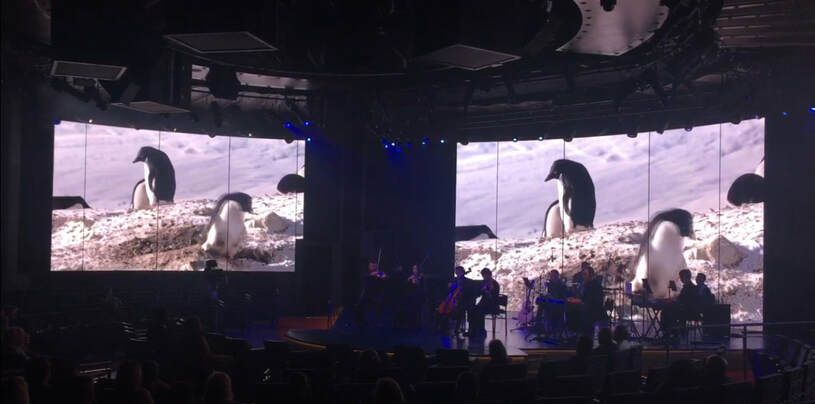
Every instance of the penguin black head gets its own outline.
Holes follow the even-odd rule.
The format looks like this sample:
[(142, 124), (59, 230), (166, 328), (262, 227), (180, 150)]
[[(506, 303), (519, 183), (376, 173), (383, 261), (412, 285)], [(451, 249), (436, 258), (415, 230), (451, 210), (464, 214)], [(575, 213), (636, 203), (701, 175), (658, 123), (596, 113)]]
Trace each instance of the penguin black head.
[(134, 163), (140, 162), (144, 162), (150, 157), (163, 152), (155, 148), (148, 146), (142, 146), (139, 150), (133, 162)]
[(549, 173), (545, 179), (547, 181), (554, 179), (560, 178), (561, 175), (569, 175), (573, 173), (582, 172), (586, 172), (585, 167), (581, 164), (577, 162), (571, 160), (565, 159), (558, 159), (552, 163)]
[(233, 201), (238, 203), (243, 211), (249, 213), (253, 213), (252, 206), (252, 197), (245, 193), (240, 192), (226, 194), (222, 197), (218, 204), (218, 209), (226, 201)]
[(686, 237), (694, 237), (693, 222), (693, 218), (691, 213), (682, 209), (671, 209), (658, 213), (651, 222), (655, 225), (663, 221), (667, 221), (673, 223), (678, 227), (681, 236)]
[(756, 174), (750, 173), (738, 177), (731, 185), (727, 194), (727, 200), (732, 204), (736, 206), (740, 206), (744, 204), (764, 202), (764, 192), (765, 194), (764, 178)]

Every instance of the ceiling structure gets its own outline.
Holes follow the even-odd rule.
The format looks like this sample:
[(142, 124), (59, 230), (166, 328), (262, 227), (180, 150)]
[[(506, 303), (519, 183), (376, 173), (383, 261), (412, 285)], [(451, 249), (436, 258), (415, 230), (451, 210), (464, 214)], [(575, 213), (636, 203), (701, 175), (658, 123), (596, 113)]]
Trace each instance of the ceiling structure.
[(815, 2), (798, 0), (543, 0), (471, 1), (393, 0), (350, 2), (309, 0), (244, 1), (136, 0), (127, 2), (14, 0), (4, 3), (4, 55), (23, 61), (42, 73), (63, 100), (76, 99), (80, 102), (60, 108), (65, 117), (91, 115), (114, 124), (149, 126), (159, 124), (177, 126), (184, 122), (199, 130), (230, 132), (254, 126), (280, 126), (280, 122), (309, 120), (325, 127), (324, 111), (337, 94), (352, 94), (367, 105), (368, 115), (363, 118), (369, 139), (450, 135), (467, 140), (583, 136), (692, 126), (759, 116), (789, 99), (788, 93), (807, 94), (809, 72), (815, 70)]

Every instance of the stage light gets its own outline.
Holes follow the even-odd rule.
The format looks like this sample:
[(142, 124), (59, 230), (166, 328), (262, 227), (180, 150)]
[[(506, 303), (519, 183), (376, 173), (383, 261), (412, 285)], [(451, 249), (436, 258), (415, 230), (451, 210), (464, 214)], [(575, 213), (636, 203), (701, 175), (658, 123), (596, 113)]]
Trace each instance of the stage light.
[(788, 116), (788, 112), (784, 111), (782, 112), (782, 116), (786, 117)]
[(440, 143), (442, 144), (446, 143), (446, 140), (444, 139), (440, 139)]
[(396, 142), (392, 142), (391, 141), (390, 146), (395, 147), (396, 147)]
[(287, 121), (288, 122), (285, 122), (283, 126), (285, 127), (283, 128), (289, 129), (293, 128), (293, 124), (291, 122)]
[(543, 141), (544, 139), (544, 137), (543, 136), (539, 136), (538, 139), (539, 141)]
[(627, 137), (632, 138), (632, 139), (637, 137), (639, 135), (635, 132), (629, 132), (627, 135)]
[(424, 146), (428, 145), (430, 142), (429, 138), (426, 137), (422, 139), (421, 144)]
[(88, 123), (91, 124), (93, 123), (93, 119), (88, 119)]
[(305, 127), (309, 127), (311, 124), (311, 122), (307, 120), (305, 122), (304, 120), (304, 125)]
[(815, 106), (810, 106), (808, 109), (810, 113), (815, 113)]
[(384, 147), (386, 149), (387, 149), (391, 146), (389, 144), (385, 144)]
[(214, 138), (217, 136), (213, 133), (209, 133), (208, 135), (210, 138)]
[(294, 138), (293, 137), (289, 135), (290, 136), (286, 136), (284, 139), (287, 144), (291, 144), (294, 140)]
[(573, 139), (573, 137), (571, 136), (566, 136), (565, 138), (564, 136), (564, 141), (567, 142), (571, 142)]
[(514, 142), (518, 142), (518, 138), (513, 138), (512, 141)]
[[(173, 132), (177, 132), (177, 128), (173, 128)], [(251, 137), (251, 134), (250, 135)]]
[(252, 137), (253, 135), (250, 131), (248, 134), (248, 137)]
[(687, 126), (683, 129), (687, 132), (691, 132), (693, 129), (693, 127), (691, 126)]
[(311, 137), (307, 137), (306, 140), (306, 142), (311, 142), (312, 138)]

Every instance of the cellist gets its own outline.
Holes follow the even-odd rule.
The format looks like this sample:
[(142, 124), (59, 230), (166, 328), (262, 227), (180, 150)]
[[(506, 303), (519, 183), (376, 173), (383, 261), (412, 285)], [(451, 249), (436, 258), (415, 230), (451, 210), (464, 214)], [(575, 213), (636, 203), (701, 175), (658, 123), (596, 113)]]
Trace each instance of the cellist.
[[(448, 293), (446, 298), (441, 303), (438, 308), (438, 313), (443, 320), (451, 318), (455, 321), (453, 332), (457, 335), (464, 332), (461, 328), (464, 318), (465, 313), (472, 305), (472, 294), (470, 290), (474, 281), (467, 278), (465, 269), (461, 266), (457, 266), (454, 270), (454, 278), (448, 284)], [(447, 323), (444, 320), (442, 324)]]

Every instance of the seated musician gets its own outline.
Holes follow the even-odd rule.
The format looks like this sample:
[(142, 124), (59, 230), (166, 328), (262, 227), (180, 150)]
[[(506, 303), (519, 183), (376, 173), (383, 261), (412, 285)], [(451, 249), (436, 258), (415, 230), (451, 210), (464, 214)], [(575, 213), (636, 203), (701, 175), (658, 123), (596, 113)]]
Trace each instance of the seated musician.
[(704, 310), (711, 306), (716, 304), (716, 299), (709, 288), (706, 283), (706, 276), (703, 272), (698, 272), (696, 278), (696, 284), (699, 297), (699, 301), (700, 309)]
[(569, 295), (569, 291), (568, 287), (562, 279), (558, 270), (551, 270), (547, 275), (547, 292), (545, 302), (542, 306), (542, 309), (548, 331), (552, 332), (556, 332), (561, 330), (563, 326), (566, 299)]
[(664, 330), (671, 335), (675, 336), (682, 322), (694, 319), (698, 317), (699, 309), (699, 293), (697, 287), (692, 281), (691, 271), (687, 269), (683, 269), (678, 274), (683, 286), (678, 296), (669, 300), (662, 310), (662, 325)]
[(486, 331), (484, 321), (486, 314), (497, 313), (500, 308), (499, 303), (500, 287), (498, 283), (493, 279), (491, 270), (484, 268), (481, 273), (483, 279), (479, 291), (480, 299), (474, 308), (470, 312), (470, 325), (469, 336), (478, 338), (486, 336)]
[(586, 262), (581, 271), (583, 279), (583, 283), (579, 290), (579, 297), (567, 299), (570, 304), (577, 305), (578, 309), (573, 313), (580, 317), (576, 323), (579, 328), (578, 331), (585, 335), (593, 335), (593, 327), (596, 322), (605, 320), (607, 316), (606, 312), (603, 306), (605, 297), (602, 285), (602, 279), (595, 275), (595, 270), (590, 266)]

